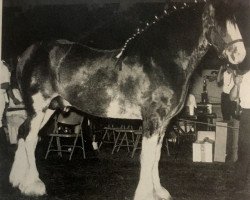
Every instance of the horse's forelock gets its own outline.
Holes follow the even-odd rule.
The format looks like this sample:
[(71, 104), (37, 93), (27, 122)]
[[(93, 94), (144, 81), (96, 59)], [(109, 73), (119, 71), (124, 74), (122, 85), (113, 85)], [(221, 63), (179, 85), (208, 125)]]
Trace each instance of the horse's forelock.
[(214, 9), (215, 14), (214, 16), (216, 21), (221, 28), (226, 28), (226, 23), (228, 20), (235, 24), (236, 24), (235, 18), (234, 13), (235, 15), (235, 10), (236, 8), (234, 4), (231, 3), (233, 2), (226, 0), (210, 0), (211, 3)]

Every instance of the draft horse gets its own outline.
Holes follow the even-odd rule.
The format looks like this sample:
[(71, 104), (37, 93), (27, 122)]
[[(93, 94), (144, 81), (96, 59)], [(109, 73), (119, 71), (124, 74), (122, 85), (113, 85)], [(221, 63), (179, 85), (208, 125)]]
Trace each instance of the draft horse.
[(187, 94), (190, 77), (198, 64), (211, 46), (215, 47), (219, 56), (234, 64), (242, 62), (246, 53), (240, 32), (230, 7), (223, 2), (218, 0), (205, 3), (186, 5), (186, 4), (171, 7), (144, 28), (135, 33), (132, 38), (128, 39), (121, 50), (106, 51), (94, 49), (84, 45), (64, 40), (59, 40), (48, 43), (41, 42), (31, 45), (23, 54), (18, 64), (17, 73), (19, 84), (28, 113), (28, 117), (23, 125), (26, 135), (22, 134), (18, 142), (18, 146), (9, 179), (12, 185), (19, 188), (24, 195), (44, 195), (46, 191), (45, 185), (39, 177), (35, 159), (35, 150), (38, 140), (38, 132), (48, 120), (53, 112), (49, 107), (51, 101), (56, 101), (58, 106), (62, 108), (70, 105), (89, 114), (102, 117), (134, 119), (143, 119), (143, 137), (140, 161), (141, 167), (139, 182), (134, 196), (134, 200), (170, 199), (170, 194), (160, 183), (158, 166), (164, 134), (170, 119), (182, 109)]

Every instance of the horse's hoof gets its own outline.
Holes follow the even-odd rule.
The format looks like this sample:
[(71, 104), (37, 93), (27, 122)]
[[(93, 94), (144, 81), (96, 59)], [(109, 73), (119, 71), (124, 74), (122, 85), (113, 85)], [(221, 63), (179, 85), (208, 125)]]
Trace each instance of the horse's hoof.
[(173, 200), (173, 199), (170, 195), (170, 197), (166, 199), (167, 198), (163, 198), (160, 200)]
[(41, 196), (46, 194), (46, 190), (45, 185), (41, 180), (38, 180), (33, 183), (31, 183), (27, 185), (20, 184), (19, 188), (22, 193), (28, 196)]
[(155, 190), (155, 196), (157, 196), (156, 200), (157, 199), (162, 200), (172, 200), (172, 198), (170, 194), (164, 187), (160, 187), (160, 189)]
[(9, 180), (12, 186), (13, 188), (14, 186), (14, 188), (19, 186), (20, 182), (19, 180), (15, 179), (12, 177), (10, 177), (10, 180)]

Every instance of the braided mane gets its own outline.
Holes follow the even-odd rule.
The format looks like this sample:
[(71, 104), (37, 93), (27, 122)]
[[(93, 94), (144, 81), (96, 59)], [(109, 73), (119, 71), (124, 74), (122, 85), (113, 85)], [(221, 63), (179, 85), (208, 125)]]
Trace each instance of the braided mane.
[[(144, 28), (137, 28), (135, 32), (125, 42), (120, 52), (117, 56), (117, 58), (123, 57), (133, 53), (138, 46), (143, 46), (146, 44), (153, 47), (159, 45), (158, 48), (166, 48), (165, 43), (170, 48), (174, 48), (171, 45), (171, 38), (175, 37), (174, 35), (179, 34), (177, 29), (181, 29), (185, 32), (191, 30), (193, 31), (185, 39), (187, 44), (184, 49), (188, 48), (192, 48), (193, 42), (197, 37), (201, 30), (192, 29), (192, 25), (197, 27), (197, 23), (203, 23), (200, 21), (204, 8), (204, 3), (206, 0), (203, 2), (197, 2), (196, 0), (192, 3), (176, 3), (172, 5), (170, 4), (168, 8), (164, 10), (160, 16), (155, 16), (154, 20), (146, 23)], [(227, 3), (222, 0), (211, 0), (207, 3), (211, 3), (215, 9), (215, 19), (219, 24), (222, 28), (226, 26), (226, 20), (230, 20), (235, 22), (234, 15), (234, 8)], [(180, 39), (174, 43), (177, 45), (181, 45), (178, 43), (186, 43)], [(165, 38), (165, 42), (161, 43), (159, 37), (161, 37), (163, 42), (163, 36)], [(143, 52), (146, 48), (141, 48), (139, 52)], [(170, 29), (175, 29), (174, 31)]]
[[(128, 50), (133, 44), (137, 43), (137, 40), (139, 40), (146, 37), (144, 36), (148, 34), (148, 32), (155, 32), (152, 30), (156, 28), (154, 27), (158, 27), (163, 24), (167, 21), (167, 23), (171, 23), (173, 17), (177, 18), (178, 21), (181, 17), (176, 16), (177, 15), (181, 15), (181, 13), (191, 11), (189, 10), (194, 11), (201, 10), (200, 7), (204, 8), (204, 3), (197, 3), (197, 1), (193, 2), (195, 3), (179, 3), (172, 5), (170, 5), (168, 9), (163, 10), (162, 14), (159, 16), (156, 15), (152, 21), (150, 22), (145, 23), (145, 24), (144, 28), (137, 28), (135, 32), (125, 41), (124, 45), (121, 50), (121, 51), (117, 56), (118, 59), (121, 56), (125, 55)], [(172, 22), (175, 23), (176, 20), (173, 20)]]

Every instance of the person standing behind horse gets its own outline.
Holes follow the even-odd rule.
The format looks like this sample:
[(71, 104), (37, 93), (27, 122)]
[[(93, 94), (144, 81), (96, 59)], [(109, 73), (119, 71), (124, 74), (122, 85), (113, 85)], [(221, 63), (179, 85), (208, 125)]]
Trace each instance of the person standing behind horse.
[(223, 82), (223, 91), (221, 94), (221, 108), (222, 116), (224, 121), (229, 121), (232, 119), (230, 118), (234, 118), (236, 106), (236, 102), (235, 101), (231, 101), (230, 98), (229, 94), (231, 89), (233, 88), (234, 84), (235, 71), (232, 66), (232, 65), (227, 64), (226, 66), (224, 65), (221, 66), (217, 77), (217, 83), (220, 84)]
[(6, 142), (6, 138), (5, 133), (3, 126), (3, 122), (4, 114), (6, 107), (9, 101), (9, 97), (13, 99), (14, 104), (19, 104), (20, 102), (14, 95), (11, 89), (10, 85), (10, 81), (11, 73), (8, 65), (3, 62), (5, 61), (1, 61), (0, 64), (0, 142)]
[(250, 91), (250, 71), (249, 71), (245, 73), (246, 74), (236, 76), (235, 79), (235, 84), (230, 93), (230, 96), (231, 100), (235, 100), (239, 98), (240, 101), (241, 111), (239, 128), (238, 149), (238, 159), (236, 163), (236, 166), (234, 176), (235, 176), (234, 185), (235, 186), (237, 190), (247, 190), (246, 185), (247, 187), (247, 178), (249, 174), (250, 170)]

